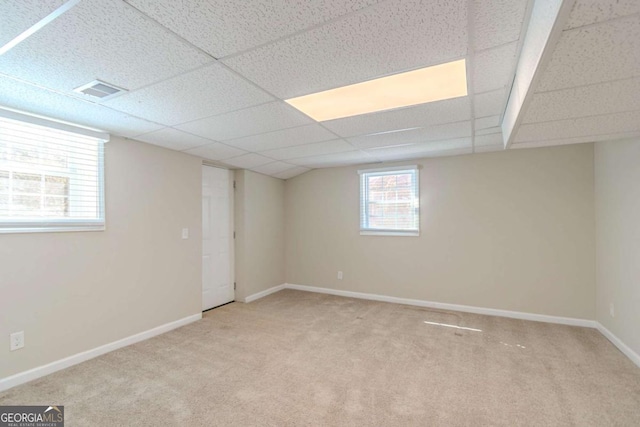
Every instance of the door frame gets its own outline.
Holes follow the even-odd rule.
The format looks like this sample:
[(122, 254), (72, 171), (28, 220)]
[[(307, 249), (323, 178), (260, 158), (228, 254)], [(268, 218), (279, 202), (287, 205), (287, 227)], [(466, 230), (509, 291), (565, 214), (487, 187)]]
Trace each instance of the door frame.
[[(202, 184), (202, 172), (205, 167), (209, 167), (226, 170), (229, 176), (229, 237), (229, 269), (230, 281), (233, 285), (233, 300), (229, 302), (234, 302), (236, 299), (235, 262), (235, 224), (234, 220), (235, 190), (235, 175), (234, 171), (226, 167), (205, 161), (203, 161), (201, 168), (201, 196), (203, 191)], [(201, 275), (200, 306), (202, 307), (203, 303), (202, 294), (202, 286), (204, 279), (201, 268)], [(202, 244), (204, 236), (204, 230), (201, 226), (202, 235), (200, 236), (201, 250), (200, 258), (202, 259), (203, 253), (203, 249)], [(220, 306), (216, 306), (202, 311), (208, 311)], [(201, 213), (202, 211), (202, 196), (201, 198)]]

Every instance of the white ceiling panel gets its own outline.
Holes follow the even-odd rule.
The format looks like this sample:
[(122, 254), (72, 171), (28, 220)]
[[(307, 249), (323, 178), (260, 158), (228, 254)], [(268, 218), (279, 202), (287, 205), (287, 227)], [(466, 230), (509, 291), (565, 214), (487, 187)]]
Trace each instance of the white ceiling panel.
[(113, 110), (103, 106), (47, 90), (22, 82), (5, 77), (0, 75), (0, 105), (20, 110), (103, 130), (126, 137), (131, 137), (156, 130), (161, 128), (161, 125), (137, 118), (118, 111)]
[(515, 68), (517, 43), (513, 42), (499, 47), (479, 52), (475, 54), (473, 65), (474, 93), (480, 93), (500, 89), (504, 89), (511, 85), (513, 76), (513, 72)]
[(186, 150), (183, 152), (211, 160), (217, 160), (224, 161), (230, 158), (241, 156), (247, 153), (243, 150), (220, 143), (213, 143), (211, 144)]
[(271, 96), (238, 76), (217, 62), (207, 66), (144, 88), (132, 93), (125, 94), (104, 103), (110, 107), (170, 126), (195, 120), (214, 115), (228, 112), (274, 100)]
[(262, 152), (265, 156), (280, 160), (286, 160), (304, 157), (314, 156), (344, 152), (353, 151), (355, 148), (343, 140), (334, 140), (317, 143), (308, 144), (297, 146), (270, 150)]
[(495, 126), (497, 127), (491, 127), (483, 129), (476, 129), (475, 134), (476, 137), (484, 135), (488, 135), (502, 132), (502, 128), (499, 126)]
[(348, 141), (358, 148), (363, 149), (422, 143), (430, 141), (443, 140), (471, 136), (471, 121), (451, 123), (424, 128), (407, 129), (400, 131), (395, 131), (349, 138)]
[(575, 119), (563, 120), (541, 123), (522, 125), (517, 132), (515, 143), (546, 140), (563, 139), (593, 135), (610, 134), (620, 132), (636, 132), (640, 133), (640, 110), (630, 112), (618, 113), (598, 116), (584, 117)]
[(65, 3), (67, 0), (4, 0), (0, 2), (0, 47), (1, 47), (47, 16)]
[(266, 164), (252, 168), (253, 171), (268, 175), (273, 175), (281, 173), (292, 169), (297, 167), (292, 164), (278, 161)]
[(500, 131), (499, 133), (495, 133), (483, 135), (477, 135), (474, 140), (474, 146), (476, 150), (481, 147), (490, 146), (494, 146), (498, 145), (499, 146), (504, 147), (503, 135)]
[(614, 113), (619, 112), (640, 110), (640, 78), (624, 80), (594, 85), (534, 94), (523, 121), (523, 123), (541, 122)]
[(331, 140), (336, 138), (336, 135), (317, 124), (311, 124), (304, 126), (280, 130), (226, 141), (227, 144), (250, 151), (264, 151), (268, 150)]
[(452, 140), (428, 142), (413, 145), (396, 147), (388, 147), (377, 149), (366, 150), (367, 153), (380, 160), (385, 161), (424, 157), (445, 153), (453, 151), (457, 154), (472, 152), (472, 143), (471, 138), (458, 138)]
[(73, 94), (72, 90), (97, 78), (130, 90), (173, 76), (212, 61), (210, 57), (183, 43), (161, 28), (143, 17), (120, 0), (83, 0), (77, 5), (5, 54), (0, 62), (0, 71), (46, 87)]
[(498, 46), (504, 44), (515, 41), (519, 39), (527, 4), (527, 0), (503, 0), (497, 1), (475, 0), (473, 4), (475, 12), (474, 17), (474, 44), (476, 50), (480, 50)]
[(237, 157), (232, 157), (234, 158), (224, 160), (224, 163), (240, 168), (247, 169), (252, 169), (265, 164), (271, 163), (275, 160), (255, 153), (250, 153)]
[(536, 90), (541, 91), (555, 90), (575, 86), (599, 83), (619, 79), (624, 79), (640, 75), (640, 14), (624, 18), (574, 30), (565, 31), (560, 39), (550, 61), (541, 78)]
[(205, 137), (216, 140), (224, 141), (277, 130), (314, 123), (312, 119), (285, 103), (277, 101), (240, 110), (225, 114), (210, 117), (176, 126), (179, 129)]
[(474, 127), (477, 132), (484, 129), (496, 127), (500, 126), (500, 115), (495, 115), (497, 116), (492, 116), (479, 118), (474, 120)]
[(453, 99), (423, 104), (418, 106), (375, 113), (328, 121), (323, 123), (324, 126), (342, 137), (349, 137), (419, 127), (425, 127), (440, 124), (471, 120), (470, 103), (468, 96)]
[(357, 164), (378, 162), (378, 160), (372, 156), (362, 151), (358, 150), (356, 151), (352, 151), (335, 154), (328, 154), (309, 157), (300, 158), (290, 161), (293, 163), (311, 168), (330, 167)]
[(305, 167), (297, 166), (293, 168), (273, 175), (274, 177), (286, 180), (302, 174), (309, 171), (310, 169)]
[(506, 91), (502, 89), (495, 91), (487, 92), (480, 94), (474, 95), (474, 105), (475, 117), (482, 117), (500, 115), (504, 112), (506, 104)]
[(168, 28), (218, 58), (257, 46), (365, 7), (377, 2), (377, 0), (331, 0), (303, 2), (260, 0), (233, 2), (222, 0), (198, 1), (150, 0), (126, 0), (131, 4)]
[(466, 2), (458, 1), (443, 1), (398, 0), (384, 2), (334, 22), (223, 61), (239, 72), (277, 96), (285, 99), (363, 81), (388, 74), (445, 62), (461, 58), (467, 53)]
[(214, 143), (214, 141), (190, 134), (171, 128), (165, 128), (160, 130), (137, 136), (136, 139), (145, 142), (171, 149), (180, 151), (205, 145)]
[(565, 28), (569, 29), (604, 21), (636, 13), (640, 13), (640, 2), (637, 0), (577, 0), (572, 10), (567, 24)]

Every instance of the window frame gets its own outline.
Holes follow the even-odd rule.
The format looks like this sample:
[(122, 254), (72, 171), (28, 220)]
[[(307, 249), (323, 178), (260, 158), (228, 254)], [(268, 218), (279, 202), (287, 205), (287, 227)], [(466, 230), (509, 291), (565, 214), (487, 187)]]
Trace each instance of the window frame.
[[(54, 130), (63, 131), (95, 139), (97, 153), (96, 184), (97, 191), (96, 206), (96, 218), (85, 219), (77, 218), (51, 218), (43, 217), (39, 219), (28, 218), (24, 219), (8, 218), (0, 218), (0, 234), (9, 234), (43, 232), (67, 232), (90, 231), (102, 231), (106, 230), (105, 204), (104, 143), (108, 142), (110, 138), (109, 134), (99, 131), (49, 119), (41, 116), (33, 115), (4, 107), (0, 107), (0, 118), (9, 119), (31, 125), (36, 125)], [(50, 176), (66, 177), (73, 181), (73, 174), (62, 170), (58, 171), (44, 170), (40, 167), (19, 165), (9, 170), (9, 174), (21, 173), (39, 175), (43, 177)], [(72, 203), (71, 195), (67, 195), (68, 201)]]
[[(359, 200), (360, 207), (359, 228), (360, 235), (399, 236), (412, 237), (416, 237), (420, 236), (420, 186), (419, 169), (417, 165), (407, 165), (405, 166), (399, 166), (383, 168), (369, 169), (358, 170), (359, 178), (359, 191), (360, 195)], [(369, 199), (370, 195), (369, 191), (367, 178), (371, 176), (381, 176), (396, 175), (409, 172), (414, 176), (413, 195), (413, 200), (415, 212), (416, 228), (397, 230), (365, 227), (365, 221), (369, 221)]]

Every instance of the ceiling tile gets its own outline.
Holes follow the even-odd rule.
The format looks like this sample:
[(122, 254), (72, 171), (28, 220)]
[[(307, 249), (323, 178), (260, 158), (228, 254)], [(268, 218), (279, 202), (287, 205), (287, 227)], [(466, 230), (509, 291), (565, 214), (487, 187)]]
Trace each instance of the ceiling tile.
[(308, 157), (300, 158), (290, 161), (294, 163), (312, 168), (328, 167), (377, 162), (378, 160), (365, 152), (357, 150), (348, 152), (329, 154)]
[(249, 151), (264, 151), (268, 150), (331, 140), (336, 138), (336, 135), (317, 124), (311, 124), (304, 126), (275, 131), (226, 141), (227, 144)]
[(97, 78), (130, 90), (173, 76), (212, 61), (210, 57), (187, 45), (145, 18), (121, 1), (117, 0), (84, 0), (64, 14), (2, 56), (0, 63), (0, 72), (33, 82), (45, 87), (75, 94), (72, 90)]
[(495, 91), (487, 92), (480, 94), (474, 95), (474, 107), (475, 117), (482, 117), (500, 115), (504, 112), (506, 105), (506, 91), (502, 89)]
[(218, 58), (256, 46), (260, 45), (337, 17), (363, 8), (377, 2), (377, 0), (330, 0), (306, 2), (259, 0), (236, 2), (221, 0), (176, 2), (175, 0), (128, 0), (128, 2), (182, 37)]
[(626, 80), (568, 89), (534, 94), (524, 118), (523, 123), (540, 122), (606, 114), (619, 112), (640, 110), (640, 78)]
[(491, 127), (483, 129), (477, 129), (475, 132), (476, 137), (479, 136), (493, 134), (497, 133), (501, 133), (502, 131), (501, 127), (497, 126), (495, 127)]
[(211, 144), (186, 150), (183, 152), (211, 160), (219, 160), (224, 161), (227, 159), (240, 156), (247, 153), (245, 151), (219, 143), (213, 143)]
[(284, 162), (277, 161), (252, 168), (253, 171), (268, 175), (275, 175), (286, 171), (296, 167), (297, 166)]
[(110, 107), (167, 125), (174, 125), (259, 104), (272, 100), (271, 96), (233, 73), (217, 62), (207, 66), (159, 83), (147, 87), (132, 93), (125, 94), (104, 103)]
[(349, 138), (348, 141), (358, 148), (363, 149), (421, 143), (423, 142), (448, 139), (471, 136), (471, 121), (451, 123), (424, 128), (418, 128), (399, 131), (395, 131)]
[(210, 117), (176, 126), (176, 128), (195, 134), (215, 140), (224, 141), (267, 132), (313, 123), (315, 121), (282, 101), (276, 101), (220, 115)]
[(429, 103), (417, 106), (339, 119), (323, 122), (324, 126), (342, 137), (349, 137), (419, 127), (427, 127), (433, 125), (470, 120), (470, 102), (467, 96), (453, 99)]
[(569, 29), (604, 21), (636, 13), (640, 13), (640, 2), (637, 0), (577, 0), (572, 10), (566, 26)]
[(224, 160), (224, 162), (228, 164), (239, 168), (248, 169), (252, 169), (258, 166), (264, 165), (273, 162), (273, 159), (265, 157), (261, 155), (254, 153), (250, 153), (237, 157), (232, 157), (234, 158)]
[(343, 140), (333, 140), (316, 143), (270, 150), (262, 152), (265, 156), (280, 160), (286, 160), (304, 157), (352, 151), (355, 149), (352, 145)]
[(511, 85), (515, 68), (517, 42), (515, 42), (495, 48), (476, 53), (473, 59), (473, 89), (475, 93), (480, 93), (500, 89), (504, 89)]
[(475, 10), (474, 19), (474, 39), (475, 49), (479, 50), (493, 47), (518, 40), (521, 32), (526, 8), (527, 4), (527, 0), (507, 0), (497, 1), (475, 0), (473, 4)]
[(503, 136), (501, 132), (497, 133), (482, 135), (477, 135), (474, 139), (474, 146), (476, 149), (480, 147), (493, 146), (497, 145), (503, 147), (504, 147), (504, 143)]
[(621, 132), (640, 132), (640, 110), (629, 112), (619, 113), (565, 120), (561, 120), (549, 122), (523, 125), (519, 128), (516, 137), (516, 142), (527, 142), (571, 138), (585, 136), (606, 135)]
[(223, 61), (239, 72), (277, 96), (285, 99), (363, 81), (385, 75), (459, 59), (467, 54), (466, 1), (431, 1), (407, 0), (383, 2), (357, 13), (314, 29)]
[(103, 106), (47, 90), (22, 82), (2, 76), (0, 76), (0, 105), (81, 125), (101, 129), (121, 136), (130, 137), (160, 129), (161, 125), (137, 118)]
[(214, 141), (190, 134), (171, 128), (166, 128), (135, 137), (136, 139), (141, 141), (171, 149), (181, 151), (196, 147), (214, 143)]
[(463, 154), (472, 151), (472, 143), (471, 138), (458, 138), (452, 140), (428, 142), (408, 146), (383, 148), (366, 150), (370, 155), (383, 161), (398, 160), (413, 158), (428, 157), (434, 155), (439, 155), (446, 153)]
[[(6, 44), (57, 9), (64, 4), (67, 0), (3, 0), (0, 4), (0, 14), (3, 18), (0, 27), (0, 48)], [(10, 17), (10, 19), (5, 19), (5, 17)]]
[(497, 116), (492, 116), (475, 119), (474, 123), (474, 127), (476, 132), (483, 129), (491, 128), (500, 126), (500, 115), (495, 115)]
[(307, 168), (298, 166), (280, 173), (275, 174), (274, 176), (281, 179), (289, 179), (302, 174), (310, 170), (311, 169)]
[(541, 78), (536, 90), (545, 91), (628, 78), (640, 75), (640, 14), (592, 26), (564, 31)]

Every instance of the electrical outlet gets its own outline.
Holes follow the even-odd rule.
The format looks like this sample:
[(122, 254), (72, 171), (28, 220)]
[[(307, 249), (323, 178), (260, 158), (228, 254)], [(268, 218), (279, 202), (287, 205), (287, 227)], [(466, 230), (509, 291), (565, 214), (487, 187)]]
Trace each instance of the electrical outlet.
[(615, 317), (615, 307), (613, 302), (611, 302), (610, 305), (610, 315), (611, 317)]
[(342, 280), (343, 278), (343, 273), (342, 271), (338, 271), (338, 272), (337, 276), (338, 280)]
[(19, 331), (21, 332), (17, 332), (10, 334), (10, 351), (12, 351), (20, 349), (24, 347), (24, 331)]

